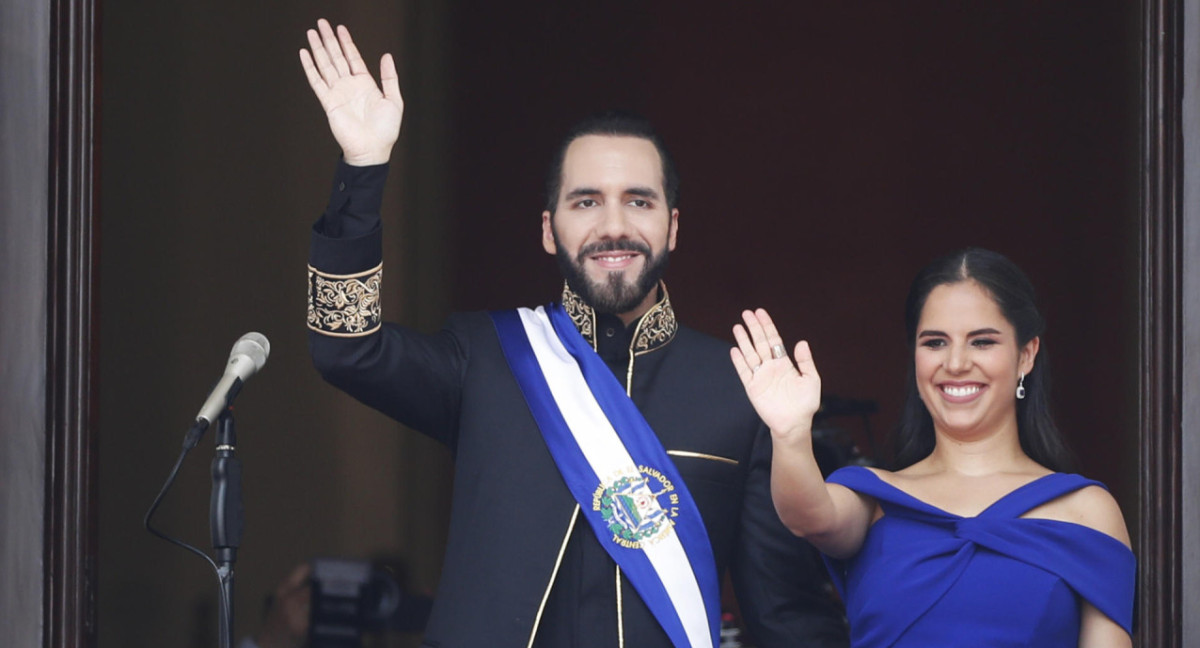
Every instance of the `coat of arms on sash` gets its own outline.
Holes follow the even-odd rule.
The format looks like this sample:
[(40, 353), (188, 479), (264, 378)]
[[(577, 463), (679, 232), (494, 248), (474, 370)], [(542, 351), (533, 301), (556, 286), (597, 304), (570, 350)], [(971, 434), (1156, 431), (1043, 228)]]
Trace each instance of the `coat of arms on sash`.
[[(624, 547), (636, 549), (657, 543), (672, 531), (673, 518), (678, 516), (679, 497), (673, 484), (660, 471), (644, 466), (639, 466), (639, 473), (635, 475), (626, 474), (618, 476), (607, 485), (601, 484), (593, 493), (592, 510), (599, 513), (613, 534), (612, 541)], [(665, 494), (667, 498), (665, 505), (661, 499)], [(652, 484), (648, 476), (658, 482)]]

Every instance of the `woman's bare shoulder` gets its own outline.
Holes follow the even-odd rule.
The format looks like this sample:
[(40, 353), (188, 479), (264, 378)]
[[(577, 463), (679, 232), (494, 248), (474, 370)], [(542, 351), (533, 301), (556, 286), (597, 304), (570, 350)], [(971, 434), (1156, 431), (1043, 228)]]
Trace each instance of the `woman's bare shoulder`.
[(1130, 547), (1130, 539), (1124, 517), (1116, 500), (1109, 491), (1100, 486), (1092, 485), (1065, 495), (1027, 513), (1028, 517), (1046, 518), (1075, 523), (1105, 533)]

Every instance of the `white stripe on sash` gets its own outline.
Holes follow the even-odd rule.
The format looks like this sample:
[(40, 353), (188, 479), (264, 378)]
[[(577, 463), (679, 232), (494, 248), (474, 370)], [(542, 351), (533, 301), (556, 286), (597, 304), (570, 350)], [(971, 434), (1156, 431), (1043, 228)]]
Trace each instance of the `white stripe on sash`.
[[(584, 456), (595, 472), (608, 485), (621, 476), (640, 476), (639, 469), (595, 399), (577, 363), (560, 341), (544, 309), (540, 307), (535, 311), (524, 308), (518, 310), (529, 341), (560, 411)], [(693, 647), (712, 648), (713, 644), (703, 598), (688, 557), (673, 528), (660, 540), (653, 543), (641, 543), (641, 548), (661, 580)], [(656, 499), (651, 498), (655, 507), (661, 508)]]

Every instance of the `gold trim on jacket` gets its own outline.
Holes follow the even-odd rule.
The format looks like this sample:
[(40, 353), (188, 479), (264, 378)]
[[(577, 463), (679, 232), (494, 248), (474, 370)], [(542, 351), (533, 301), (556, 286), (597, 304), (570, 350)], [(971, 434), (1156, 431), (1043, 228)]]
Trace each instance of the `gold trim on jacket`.
[(380, 294), (383, 268), (381, 264), (364, 272), (348, 275), (329, 274), (308, 265), (308, 302), (307, 325), (309, 329), (325, 335), (336, 337), (358, 337), (371, 334), (380, 328), (382, 321)]
[[(679, 326), (664, 282), (660, 281), (657, 288), (662, 296), (639, 320), (630, 347), (630, 356), (639, 355), (658, 349), (671, 341), (678, 330)], [(597, 331), (596, 314), (593, 308), (588, 304), (564, 282), (562, 297), (562, 305), (584, 338), (593, 349), (597, 350)]]

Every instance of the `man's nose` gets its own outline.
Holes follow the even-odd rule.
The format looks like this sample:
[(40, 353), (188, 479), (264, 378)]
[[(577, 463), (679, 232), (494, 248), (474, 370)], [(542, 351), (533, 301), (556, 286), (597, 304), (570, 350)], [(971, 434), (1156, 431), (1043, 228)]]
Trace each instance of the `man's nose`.
[(630, 233), (629, 228), (630, 222), (621, 204), (610, 204), (604, 207), (602, 219), (597, 229), (600, 237), (608, 239), (619, 239), (628, 237)]

